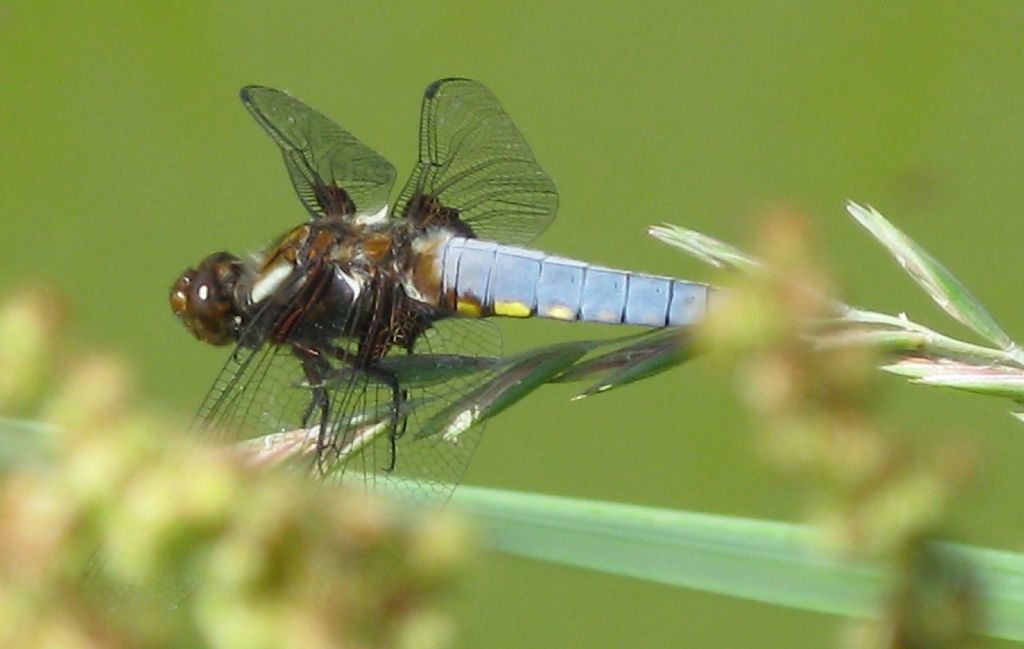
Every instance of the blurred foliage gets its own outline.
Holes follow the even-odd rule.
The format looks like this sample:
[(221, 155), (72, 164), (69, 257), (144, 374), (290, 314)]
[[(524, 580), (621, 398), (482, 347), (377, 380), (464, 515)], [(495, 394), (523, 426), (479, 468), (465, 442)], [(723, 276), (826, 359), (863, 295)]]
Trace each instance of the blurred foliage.
[(974, 450), (964, 442), (918, 449), (904, 444), (874, 412), (876, 390), (873, 369), (886, 349), (864, 345), (814, 345), (821, 323), (842, 313), (830, 277), (814, 256), (815, 242), (806, 219), (787, 209), (766, 214), (756, 227), (755, 256), (764, 266), (746, 266), (748, 272), (736, 277), (699, 333), (705, 345), (729, 354), (737, 368), (738, 389), (753, 414), (758, 433), (758, 446), (773, 467), (808, 484), (809, 518), (818, 522), (828, 548), (842, 556), (880, 561), (892, 572), (892, 586), (880, 617), (849, 637), (851, 647), (963, 647), (978, 621), (975, 579), (965, 564), (933, 545), (950, 515), (952, 503), (974, 471)]
[[(437, 647), (450, 645), (452, 629), (441, 603), (468, 551), (464, 530), (452, 520), (426, 512), (416, 513), (330, 485), (316, 484), (287, 473), (249, 468), (238, 454), (182, 442), (179, 429), (136, 407), (126, 370), (118, 361), (102, 355), (82, 358), (54, 370), (50, 353), (59, 339), (52, 315), (64, 309), (47, 293), (32, 292), (7, 300), (0, 313), (5, 381), (3, 395), (4, 411), (32, 402), (44, 425), (34, 427), (34, 444), (22, 446), (18, 462), (6, 459), (0, 472), (0, 647), (147, 647), (208, 646), (221, 647)], [(2, 446), (10, 447), (27, 428), (5, 421)]]
[[(1021, 251), (1024, 151), (1024, 6), (1019, 2), (679, 2), (675, 3), (499, 2), (382, 3), (325, 1), (220, 3), (12, 2), (0, 6), (3, 147), (0, 152), (3, 287), (42, 275), (75, 297), (74, 335), (133, 359), (143, 392), (175, 412), (192, 412), (224, 357), (189, 341), (167, 312), (165, 290), (181, 267), (214, 250), (252, 251), (305, 216), (273, 155), (236, 100), (237, 88), (254, 82), (289, 89), (322, 108), (406, 171), (414, 160), (420, 91), (433, 79), (455, 75), (480, 79), (496, 92), (557, 184), (562, 200), (559, 218), (537, 243), (540, 249), (611, 266), (700, 278), (706, 274), (639, 236), (647, 222), (669, 219), (731, 238), (744, 231), (749, 212), (782, 199), (820, 218), (824, 252), (855, 298), (889, 311), (907, 310), (929, 326), (942, 321), (872, 245), (835, 214), (844, 198), (858, 196), (890, 211), (971, 285), (1012, 335), (1024, 331), (1024, 313), (1015, 307), (1024, 285), (1013, 269)], [(746, 423), (715, 364), (702, 359), (669, 375), (570, 406), (561, 387), (545, 390), (493, 421), (466, 477), (469, 483), (781, 519), (793, 515), (793, 495), (747, 453)], [(518, 648), (525, 634), (534, 646), (701, 646), (820, 647), (830, 636), (833, 619), (510, 559), (495, 558), (461, 602), (467, 647)], [(926, 433), (954, 421), (988, 453), (978, 488), (960, 517), (962, 541), (1019, 548), (1024, 520), (1012, 515), (1024, 482), (1019, 466), (1020, 427), (992, 402), (958, 393), (891, 387), (881, 407), (907, 428)], [(589, 334), (563, 323), (515, 322), (503, 326), (508, 348), (517, 351)], [(628, 435), (641, 416), (657, 434)]]
[[(44, 429), (27, 445), (8, 433), (0, 486), (1, 550), (0, 625), (7, 646), (58, 644), (70, 646), (320, 646), (434, 647), (448, 644), (452, 631), (436, 600), (449, 586), (467, 548), (460, 528), (445, 520), (399, 510), (333, 486), (266, 469), (282, 456), (270, 443), (215, 450), (175, 440), (181, 433), (152, 415), (132, 408), (131, 384), (119, 362), (98, 355), (55, 367), (61, 304), (51, 293), (35, 290), (14, 296), (0, 314), (0, 357), (11, 372), (0, 393), (4, 410), (39, 415)], [(493, 378), (457, 405), (436, 430), (454, 436), (460, 410), (479, 403), (478, 419), (491, 417), (548, 382), (598, 379), (579, 396), (602, 392), (663, 371), (704, 348), (722, 352), (738, 367), (739, 391), (756, 418), (759, 448), (772, 466), (809, 485), (809, 516), (823, 532), (826, 550), (841, 558), (886, 565), (890, 578), (881, 617), (851, 628), (846, 643), (856, 647), (954, 647), (967, 645), (979, 622), (978, 579), (963, 557), (937, 544), (958, 494), (974, 473), (975, 449), (963, 443), (922, 448), (905, 445), (875, 414), (874, 368), (921, 358), (983, 369), (995, 362), (1018, 368), (1017, 346), (952, 275), (901, 234), (894, 255), (915, 248), (914, 273), (938, 303), (998, 345), (989, 349), (942, 336), (907, 320), (849, 307), (834, 299), (832, 282), (812, 253), (815, 243), (804, 218), (779, 210), (762, 219), (752, 256), (703, 236), (665, 226), (656, 235), (711, 262), (738, 271), (716, 295), (706, 325), (682, 337), (675, 330), (550, 345), (493, 361)], [(438, 373), (464, 371), (467, 360), (446, 356), (433, 365), (413, 359), (398, 368), (410, 380), (434, 380)], [(893, 332), (915, 336), (895, 339), (869, 335)], [(892, 228), (874, 211), (875, 225)]]
[(50, 381), (53, 370), (53, 358), (58, 350), (55, 344), (57, 331), (65, 317), (65, 307), (55, 294), (42, 287), (33, 287), (21, 291), (3, 304), (3, 311), (0, 317), (0, 368), (5, 368), (0, 374), (0, 411), (13, 415), (31, 409), (38, 401), (43, 392), (42, 388)]
[[(1021, 103), (1020, 68), (1019, 5), (1012, 3), (820, 3), (685, 3), (659, 8), (639, 4), (604, 10), (585, 3), (394, 5), (312, 3), (297, 11), (292, 5), (159, 7), (14, 3), (3, 12), (7, 124), (4, 175), (15, 189), (4, 194), (7, 281), (19, 281), (26, 269), (58, 279), (80, 301), (85, 334), (118, 344), (145, 368), (144, 381), (171, 403), (192, 404), (206, 387), (196, 379), (220, 360), (179, 341), (153, 345), (171, 326), (159, 293), (181, 263), (208, 248), (253, 246), (298, 218), (277, 164), (258, 145), (230, 99), (235, 87), (256, 81), (320, 94), (322, 103), (395, 158), (411, 157), (416, 88), (439, 76), (462, 73), (495, 85), (560, 185), (566, 208), (542, 247), (615, 265), (665, 271), (631, 233), (652, 216), (735, 227), (732, 217), (779, 195), (820, 213), (852, 192), (895, 206), (928, 227), (929, 242), (981, 275), (1019, 253), (1018, 225)], [(659, 497), (686, 508), (722, 507), (746, 512), (786, 507), (724, 433), (734, 426), (727, 403), (703, 375), (672, 395), (667, 384), (572, 416), (547, 404), (534, 406), (504, 430), (522, 433), (477, 464), (476, 479), (527, 484), (648, 502)], [(808, 478), (852, 513), (829, 525), (842, 547), (862, 537), (896, 557), (907, 529), (926, 528), (957, 487), (927, 468), (942, 459), (907, 459), (874, 446), (876, 433), (824, 438), (785, 429), (806, 397), (827, 419), (862, 399), (873, 408), (872, 388), (850, 389), (835, 407), (814, 394), (816, 373), (834, 370), (809, 366), (773, 366), (802, 380), (756, 402), (780, 425), (762, 431), (768, 453), (792, 475)], [(492, 645), (520, 643), (510, 626), (542, 644), (546, 632), (560, 645), (570, 640), (652, 642), (742, 633), (752, 627), (758, 644), (786, 644), (785, 625), (735, 624), (736, 612), (780, 618), (776, 612), (701, 603), (659, 590), (620, 590), (578, 587), (565, 572), (520, 570), (518, 565), (476, 602), (469, 620)], [(1019, 524), (1006, 515), (1020, 486), (1014, 453), (1006, 452), (987, 477), (989, 488), (973, 510), (981, 535), (1019, 541)], [(857, 272), (878, 300), (905, 308), (906, 298), (836, 229), (832, 260)], [(963, 399), (906, 400), (906, 417), (962, 416)], [(936, 384), (969, 385), (931, 355), (900, 367)], [(879, 334), (901, 349), (926, 349), (933, 337), (894, 325)], [(920, 467), (924, 480), (905, 482), (904, 497), (885, 499), (889, 467)], [(920, 610), (914, 576), (934, 564), (924, 559), (904, 562), (906, 611)], [(1019, 290), (1011, 274), (986, 283), (985, 297), (1011, 306)], [(892, 537), (852, 525), (871, 503), (894, 530)], [(641, 411), (666, 435), (623, 436)], [(1016, 437), (979, 424), (978, 436), (1013, 450)], [(542, 592), (570, 591), (573, 597), (524, 598), (519, 578)], [(804, 640), (815, 620), (803, 615), (787, 630)], [(984, 362), (965, 363), (975, 385), (987, 385)], [(661, 625), (644, 623), (660, 606), (673, 610)], [(46, 373), (13, 385), (31, 395)], [(903, 522), (905, 504), (916, 494), (920, 502)], [(559, 335), (551, 325), (530, 344)], [(1013, 367), (1008, 365), (1001, 384), (1012, 387)], [(570, 630), (557, 623), (587, 615)]]

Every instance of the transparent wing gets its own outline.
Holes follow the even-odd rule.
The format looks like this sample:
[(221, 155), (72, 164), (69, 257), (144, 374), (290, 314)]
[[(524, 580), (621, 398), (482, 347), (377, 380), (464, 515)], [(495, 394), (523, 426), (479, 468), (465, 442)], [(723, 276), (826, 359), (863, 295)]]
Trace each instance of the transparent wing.
[[(297, 443), (310, 436), (304, 430), (309, 422), (312, 397), (306, 370), (291, 346), (271, 344), (271, 336), (292, 313), (275, 296), (267, 299), (264, 307), (257, 313), (240, 337), (243, 342), (237, 345), (227, 359), (201, 405), (191, 426), (192, 432), (232, 445), (235, 450), (256, 462), (270, 462), (265, 454), (272, 451), (280, 452), (283, 459), (306, 456), (316, 451), (316, 437), (312, 437), (312, 448), (297, 445), (287, 454), (283, 453), (286, 440)], [(277, 289), (281, 296), (293, 295), (294, 289), (308, 280), (304, 270), (299, 268)]]
[(412, 354), (396, 348), (377, 365), (398, 378), (402, 396), (399, 403), (398, 436), (393, 447), (391, 417), (396, 407), (391, 386), (364, 372), (341, 367), (330, 383), (331, 421), (331, 444), (320, 464), (330, 476), (375, 489), (384, 486), (388, 492), (415, 502), (444, 502), (462, 478), (481, 436), (483, 425), (473, 426), (454, 435), (433, 435), (424, 437), (420, 433), (438, 413), (464, 397), (489, 378), (500, 361), (500, 333), (494, 324), (479, 320), (448, 319), (438, 322), (419, 338)]
[(558, 199), (554, 184), (536, 161), (527, 143), (492, 93), (480, 83), (467, 79), (443, 79), (429, 86), (425, 92), (421, 115), (419, 160), (410, 179), (402, 191), (394, 211), (396, 216), (428, 221), (434, 218), (451, 218), (451, 210), (480, 237), (507, 243), (526, 243), (542, 231), (556, 215)]
[(346, 216), (357, 213), (374, 213), (387, 205), (396, 174), (394, 167), (384, 158), (326, 117), (292, 96), (274, 89), (249, 85), (240, 91), (241, 101), (280, 148), (291, 180), (301, 202), (314, 217), (333, 215)]
[[(399, 380), (401, 399), (396, 403), (392, 385), (369, 373), (335, 361), (324, 384), (329, 404), (327, 435), (321, 436), (317, 416), (309, 417), (315, 396), (300, 362), (285, 346), (265, 345), (257, 350), (239, 347), (227, 361), (199, 411), (194, 429), (223, 436), (235, 451), (253, 463), (272, 465), (299, 462), (334, 478), (360, 482), (371, 490), (386, 482), (389, 491), (416, 502), (443, 502), (461, 479), (483, 430), (482, 423), (452, 435), (419, 435), (434, 415), (455, 403), (486, 381), (500, 361), (501, 344), (499, 330), (489, 321), (453, 319), (439, 321), (419, 338), (412, 354), (395, 348), (378, 366)], [(398, 441), (391, 442), (397, 421)]]
[[(310, 391), (303, 387), (305, 377), (300, 363), (286, 347), (265, 345), (257, 349), (239, 347), (230, 355), (197, 413), (192, 429), (200, 434), (215, 434), (224, 442), (234, 445), (234, 449), (258, 462), (269, 461), (267, 453), (282, 452), (287, 435), (300, 425), (310, 401)], [(290, 439), (297, 439), (298, 433)]]

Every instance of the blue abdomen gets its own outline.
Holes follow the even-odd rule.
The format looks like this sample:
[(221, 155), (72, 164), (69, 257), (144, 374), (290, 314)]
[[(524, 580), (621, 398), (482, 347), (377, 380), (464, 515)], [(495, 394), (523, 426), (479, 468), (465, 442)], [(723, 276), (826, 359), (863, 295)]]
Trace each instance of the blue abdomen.
[(448, 307), (470, 316), (541, 317), (573, 321), (584, 321), (657, 327), (694, 325), (704, 319), (710, 288), (703, 284), (597, 266), (524, 248), (486, 241), (456, 237), (447, 242), (440, 252), (442, 274), (441, 290)]

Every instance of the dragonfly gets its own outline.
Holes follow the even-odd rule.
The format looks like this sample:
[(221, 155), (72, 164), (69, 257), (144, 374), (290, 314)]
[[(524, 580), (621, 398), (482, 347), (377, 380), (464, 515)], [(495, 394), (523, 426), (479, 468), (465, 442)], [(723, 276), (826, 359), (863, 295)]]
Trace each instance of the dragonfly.
[(194, 427), (245, 445), (253, 457), (313, 458), (312, 465), (323, 474), (355, 476), (371, 487), (385, 481), (422, 496), (445, 498), (460, 479), (479, 440), (483, 422), (475, 402), (502, 366), (501, 336), (492, 318), (543, 318), (659, 328), (688, 328), (703, 319), (711, 290), (706, 284), (602, 267), (525, 247), (555, 218), (558, 202), (557, 189), (496, 97), (481, 83), (465, 78), (445, 78), (428, 86), (422, 99), (418, 160), (395, 202), (390, 201), (396, 172), (391, 163), (327, 117), (283, 91), (248, 85), (239, 92), (243, 104), (280, 150), (289, 179), (309, 217), (248, 258), (217, 251), (180, 275), (169, 292), (172, 311), (199, 341), (234, 347), (197, 413)]

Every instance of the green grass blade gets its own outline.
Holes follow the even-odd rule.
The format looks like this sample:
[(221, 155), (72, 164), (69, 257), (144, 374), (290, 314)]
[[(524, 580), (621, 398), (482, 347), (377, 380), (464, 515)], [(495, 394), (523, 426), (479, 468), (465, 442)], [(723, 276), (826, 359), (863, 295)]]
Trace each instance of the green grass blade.
[[(629, 343), (605, 353), (577, 362), (550, 382), (573, 382), (600, 379), (573, 398), (576, 399), (607, 391), (663, 372), (690, 359), (695, 353), (690, 338), (685, 331), (668, 328), (638, 337), (623, 338), (623, 342), (633, 338)], [(619, 343), (618, 339), (610, 343)]]
[(678, 249), (716, 268), (739, 270), (748, 273), (763, 270), (762, 263), (735, 247), (702, 233), (668, 223), (648, 228), (648, 234), (662, 242)]
[(940, 387), (946, 387), (979, 394), (1009, 398), (1024, 402), (1024, 371), (1018, 368), (992, 365), (982, 366), (945, 359), (935, 359), (914, 357), (905, 359), (880, 367), (885, 371), (911, 379), (915, 383)]
[[(865, 564), (840, 561), (823, 556), (814, 546), (812, 530), (797, 525), (505, 491), (463, 487), (454, 496), (451, 505), (480, 519), (495, 548), (515, 555), (811, 611), (862, 617), (874, 613), (875, 604), (887, 585), (884, 572)], [(942, 546), (973, 566), (979, 580), (981, 605), (986, 615), (980, 634), (1007, 639), (1024, 640), (1024, 558), (1019, 554), (960, 546)]]
[(924, 249), (893, 225), (874, 209), (851, 202), (846, 206), (849, 214), (883, 244), (897, 261), (931, 297), (936, 304), (950, 315), (986, 339), (1004, 349), (1015, 349), (1015, 344), (985, 308), (958, 279)]
[(561, 343), (522, 353), (503, 362), (502, 367), (476, 389), (446, 407), (434, 416), (417, 431), (416, 437), (428, 437), (442, 433), (446, 439), (455, 440), (461, 432), (476, 424), (496, 415), (534, 391), (571, 366), (582, 357), (597, 343), (585, 341), (578, 343)]

